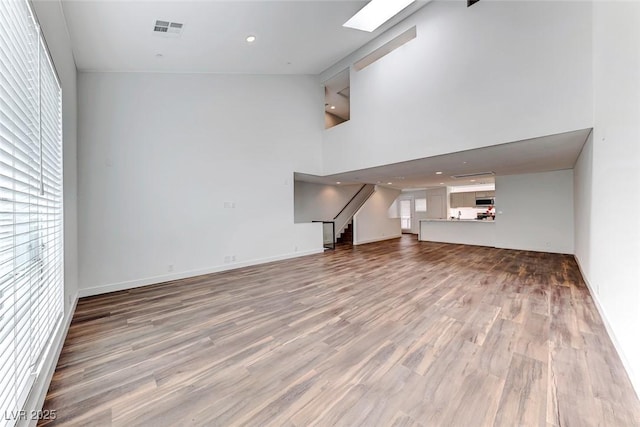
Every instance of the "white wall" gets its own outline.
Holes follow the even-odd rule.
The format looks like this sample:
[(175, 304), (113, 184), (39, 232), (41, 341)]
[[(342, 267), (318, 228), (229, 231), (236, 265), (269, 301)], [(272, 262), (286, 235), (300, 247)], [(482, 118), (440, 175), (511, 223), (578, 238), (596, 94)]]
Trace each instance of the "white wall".
[(354, 223), (353, 244), (355, 245), (401, 237), (400, 218), (389, 218), (389, 208), (394, 202), (400, 194), (400, 190), (380, 186), (376, 186), (376, 190), (369, 198), (354, 216)]
[[(323, 93), (315, 78), (304, 76), (229, 76), (203, 74), (79, 73), (79, 203), (80, 287), (83, 296), (323, 250), (321, 224), (294, 224), (293, 191), (293, 171), (319, 174), (321, 158), (322, 105)], [(225, 208), (225, 202), (231, 202), (235, 208)]]
[(562, 170), (552, 172), (496, 177), (496, 247), (558, 253), (573, 254), (574, 250), (573, 199), (573, 170)]
[[(491, 246), (503, 248), (572, 254), (574, 249), (573, 170), (567, 170), (550, 172), (496, 177), (496, 221), (480, 222), (448, 221), (422, 222), (421, 231), (424, 235), (423, 240)], [(476, 217), (474, 208), (467, 218), (472, 219)], [(450, 209), (453, 212), (462, 209)]]
[(77, 103), (76, 69), (60, 1), (36, 1), (32, 3), (48, 47), (62, 87), (63, 151), (63, 180), (64, 192), (63, 196), (64, 212), (64, 305), (65, 317), (53, 340), (52, 350), (43, 363), (42, 375), (37, 379), (27, 405), (27, 410), (41, 408), (74, 310), (78, 291), (78, 260), (77, 195)]
[(311, 183), (299, 181), (295, 181), (294, 186), (294, 219), (296, 223), (316, 221), (331, 221), (358, 191), (363, 185), (327, 185)]
[(584, 278), (587, 280), (585, 267), (591, 267), (592, 237), (591, 231), (592, 227), (593, 197), (592, 199), (593, 183), (593, 132), (592, 132), (583, 148), (577, 161), (574, 167), (574, 254), (576, 259), (581, 266)]
[[(593, 138), (583, 152), (576, 166), (576, 247), (575, 254), (610, 333), (638, 394), (640, 395), (640, 342), (638, 338), (640, 329), (640, 216), (640, 201), (637, 188), (640, 183), (640, 50), (640, 4), (636, 2), (593, 2), (593, 57), (594, 127)], [(611, 206), (623, 208), (610, 210)]]
[(434, 1), (374, 41), (323, 73), (322, 78), (331, 76), (411, 26), (417, 25), (417, 38), (359, 72), (351, 71), (351, 120), (324, 133), (324, 171), (328, 174), (386, 164), (590, 127), (592, 123), (591, 60), (591, 6), (590, 2), (502, 1), (483, 0), (469, 9), (464, 1)]

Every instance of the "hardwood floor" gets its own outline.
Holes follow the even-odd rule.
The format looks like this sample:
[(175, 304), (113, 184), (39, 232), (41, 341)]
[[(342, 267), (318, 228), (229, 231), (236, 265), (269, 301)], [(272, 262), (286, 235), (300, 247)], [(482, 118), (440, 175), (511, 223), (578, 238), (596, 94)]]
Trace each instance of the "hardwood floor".
[(640, 406), (572, 256), (415, 241), (414, 235), (395, 240), (354, 247), (341, 247), (332, 252), (88, 298), (80, 300), (45, 402), (45, 409), (57, 410), (58, 425), (171, 426), (226, 426), (230, 425), (319, 426), (640, 426)]

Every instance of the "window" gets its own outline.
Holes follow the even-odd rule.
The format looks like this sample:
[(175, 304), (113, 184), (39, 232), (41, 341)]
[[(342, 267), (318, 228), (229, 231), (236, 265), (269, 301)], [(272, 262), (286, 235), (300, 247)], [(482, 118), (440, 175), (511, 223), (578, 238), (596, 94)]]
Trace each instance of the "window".
[(14, 425), (41, 368), (42, 360), (52, 341), (52, 336), (61, 319), (63, 310), (62, 159), (61, 89), (38, 26), (28, 3), (24, 0), (0, 2), (0, 113), (0, 401), (1, 425)]
[(419, 199), (415, 199), (415, 212), (426, 212), (427, 210), (427, 202), (425, 198), (417, 198)]

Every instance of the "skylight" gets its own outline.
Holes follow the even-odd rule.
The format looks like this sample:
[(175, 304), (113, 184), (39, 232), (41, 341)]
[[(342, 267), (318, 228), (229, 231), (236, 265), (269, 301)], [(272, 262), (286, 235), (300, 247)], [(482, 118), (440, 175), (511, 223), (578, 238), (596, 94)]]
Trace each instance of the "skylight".
[(416, 0), (372, 0), (366, 5), (342, 26), (359, 30), (370, 32), (375, 30), (408, 6)]

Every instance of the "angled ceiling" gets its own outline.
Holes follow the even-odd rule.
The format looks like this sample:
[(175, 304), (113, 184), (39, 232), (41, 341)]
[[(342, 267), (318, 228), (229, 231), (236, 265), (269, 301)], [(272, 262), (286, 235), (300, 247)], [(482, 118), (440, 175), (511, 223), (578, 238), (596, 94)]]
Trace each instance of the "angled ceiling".
[[(78, 69), (95, 71), (240, 73), (253, 74), (318, 74), (426, 4), (426, 0), (416, 2), (373, 33), (369, 33), (342, 27), (343, 23), (365, 5), (367, 1), (339, 0), (274, 0), (252, 1), (241, 0), (159, 1), (62, 0), (63, 9), (67, 22)], [(184, 28), (180, 37), (168, 37), (152, 32), (156, 20), (184, 23)], [(247, 35), (255, 35), (257, 40), (250, 44), (246, 42)]]
[(557, 170), (572, 169), (592, 129), (574, 131), (454, 153), (409, 161), (322, 177), (296, 173), (295, 180), (327, 184), (334, 184), (339, 181), (343, 184), (365, 183), (380, 184), (400, 189), (425, 188), (443, 186), (469, 185), (495, 182), (492, 175), (455, 179), (453, 175), (487, 172), (493, 172), (498, 176), (544, 172)]

